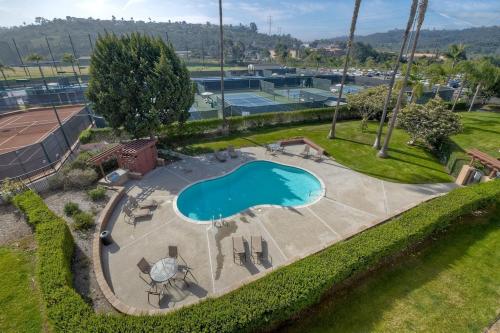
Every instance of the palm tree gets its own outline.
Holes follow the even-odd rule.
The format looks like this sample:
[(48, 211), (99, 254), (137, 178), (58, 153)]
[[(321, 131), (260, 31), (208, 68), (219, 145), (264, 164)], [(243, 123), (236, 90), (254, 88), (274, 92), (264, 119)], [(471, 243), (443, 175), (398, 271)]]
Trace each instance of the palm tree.
[(40, 61), (44, 60), (43, 56), (40, 55), (36, 53), (32, 53), (26, 57), (26, 60), (31, 62), (35, 62), (38, 68), (44, 84), (48, 94), (49, 91), (49, 88), (47, 83), (43, 72), (41, 66)]
[(221, 110), (221, 115), (223, 122), (223, 130), (225, 131), (227, 128), (227, 121), (225, 115), (225, 108), (224, 85), (224, 46), (223, 27), (222, 4), (222, 0), (219, 0), (219, 22), (220, 28), (219, 26), (220, 48), (220, 63), (221, 97), (221, 103), (222, 101)]
[(473, 107), (478, 95), (482, 88), (486, 88), (487, 89), (494, 85), (498, 81), (499, 72), (498, 68), (487, 59), (478, 62), (471, 74), (472, 81), (476, 84), (476, 88), (468, 111), (470, 112)]
[(455, 97), (451, 111), (454, 112), (457, 102), (460, 100), (462, 93), (464, 87), (467, 82), (468, 78), (471, 74), (473, 72), (474, 68), (471, 62), (467, 60), (466, 60), (459, 62), (456, 67), (461, 74), (462, 72), (462, 78), (457, 96)]
[(61, 61), (66, 64), (70, 64), (71, 65), (74, 76), (77, 77), (77, 74), (75, 68), (76, 59), (73, 54), (68, 53), (64, 53), (62, 58)]
[(408, 60), (407, 69), (402, 84), (402, 88), (399, 93), (395, 108), (393, 113), (383, 145), (378, 154), (379, 157), (384, 158), (388, 157), (387, 151), (392, 134), (397, 118), (397, 116), (402, 104), (403, 95), (405, 94), (405, 89), (411, 70), (412, 65), (418, 41), (421, 28), (423, 24), (425, 17), (426, 10), (428, 5), (428, 0), (421, 0), (418, 6), (418, 18), (417, 25), (413, 41), (412, 49)]
[(337, 117), (344, 86), (348, 68), (348, 64), (353, 42), (355, 29), (359, 11), (361, 0), (355, 0), (355, 4), (353, 13), (352, 17), (349, 37), (347, 45), (347, 52), (346, 52), (344, 65), (342, 78), (338, 96), (335, 110), (332, 121), (331, 128), (329, 133), (328, 138), (331, 139), (335, 138), (335, 130)]
[[(376, 149), (380, 149), (380, 142), (383, 128), (387, 114), (388, 105), (390, 104), (393, 89), (397, 72), (398, 72), (400, 64), (408, 39), (409, 33), (411, 30), (415, 16), (418, 3), (418, 0), (413, 0), (412, 3), (405, 32), (404, 31), (403, 39), (398, 57), (394, 66), (393, 70), (388, 87), (388, 93), (384, 105), (382, 114), (377, 133), (373, 147)], [(385, 66), (390, 68), (390, 62), (388, 65), (386, 61)], [(385, 73), (384, 75), (384, 81), (385, 79)]]
[(10, 88), (10, 86), (5, 74), (5, 71), (14, 71), (14, 69), (12, 67), (5, 65), (4, 64), (0, 62), (0, 73), (2, 74), (3, 80), (4, 80), (7, 87), (8, 88)]
[(444, 55), (444, 56), (452, 61), (452, 68), (454, 68), (459, 61), (468, 59), (467, 58), (465, 49), (466, 49), (465, 45), (461, 44), (453, 44), (448, 47), (447, 53), (446, 51)]
[(451, 74), (451, 70), (447, 70), (445, 65), (444, 65), (437, 63), (432, 63), (431, 65), (427, 66), (426, 71), (427, 76), (431, 78), (430, 79), (431, 87), (436, 86), (435, 97), (439, 97), (439, 90), (441, 85), (445, 84), (445, 80), (447, 83)]

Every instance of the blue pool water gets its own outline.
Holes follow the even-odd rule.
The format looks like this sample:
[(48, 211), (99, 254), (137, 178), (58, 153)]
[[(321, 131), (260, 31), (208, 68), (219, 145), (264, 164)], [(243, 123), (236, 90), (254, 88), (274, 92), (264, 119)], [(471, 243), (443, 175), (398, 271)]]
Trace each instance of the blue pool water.
[(267, 204), (285, 206), (297, 206), (304, 205), (313, 201), (321, 195), (322, 189), (320, 181), (312, 174), (302, 169), (267, 161), (254, 161), (243, 165), (234, 171), (221, 177), (196, 183), (182, 191), (177, 199), (177, 208), (185, 216), (198, 221), (210, 221), (213, 217), (217, 220), (219, 216), (226, 217), (233, 215), (254, 206)]

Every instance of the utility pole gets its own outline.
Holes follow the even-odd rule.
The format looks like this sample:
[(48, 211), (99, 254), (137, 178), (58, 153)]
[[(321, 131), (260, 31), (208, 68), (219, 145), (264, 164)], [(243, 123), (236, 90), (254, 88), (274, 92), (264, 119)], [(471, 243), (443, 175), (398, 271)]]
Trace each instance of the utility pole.
[(271, 35), (272, 31), (272, 16), (268, 16), (268, 21), (269, 31), (269, 35)]
[(167, 31), (165, 31), (166, 38), (167, 44), (169, 41), (169, 36)]
[(15, 40), (13, 37), (12, 40), (16, 50), (18, 56), (22, 67), (23, 67), (25, 74), (29, 76), (30, 80), (31, 79), (31, 75), (28, 68), (25, 66), (21, 55)]

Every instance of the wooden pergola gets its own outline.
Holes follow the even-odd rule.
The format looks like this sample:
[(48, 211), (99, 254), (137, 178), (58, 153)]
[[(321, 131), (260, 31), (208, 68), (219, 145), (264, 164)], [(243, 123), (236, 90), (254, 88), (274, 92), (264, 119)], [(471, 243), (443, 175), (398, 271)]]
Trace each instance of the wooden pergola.
[(494, 177), (497, 172), (500, 172), (500, 160), (497, 159), (485, 153), (480, 151), (477, 149), (470, 149), (465, 151), (472, 158), (469, 164), (471, 167), (476, 160), (489, 169), (490, 169), (490, 173), (489, 175), (490, 177)]
[(116, 145), (108, 148), (96, 155), (89, 159), (88, 162), (89, 163), (95, 166), (98, 166), (100, 170), (103, 177), (105, 177), (106, 176), (104, 170), (102, 166), (102, 164), (114, 158), (118, 158), (123, 146), (122, 144), (118, 144)]

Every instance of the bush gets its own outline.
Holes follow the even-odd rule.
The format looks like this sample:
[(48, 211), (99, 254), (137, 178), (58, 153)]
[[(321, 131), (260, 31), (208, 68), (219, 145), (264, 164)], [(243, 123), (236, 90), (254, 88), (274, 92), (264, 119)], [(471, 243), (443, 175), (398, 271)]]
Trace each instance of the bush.
[(104, 199), (106, 195), (106, 188), (105, 188), (101, 186), (97, 186), (96, 188), (88, 191), (87, 193), (90, 199), (95, 202), (95, 201), (99, 201)]
[(95, 182), (98, 178), (97, 173), (92, 169), (86, 169), (82, 170), (77, 169), (69, 171), (66, 175), (62, 174), (64, 186), (66, 188), (85, 188), (89, 186)]
[(78, 204), (70, 201), (71, 202), (67, 202), (64, 206), (64, 213), (68, 216), (70, 217), (73, 216), (81, 211)]
[(91, 142), (92, 138), (92, 132), (90, 128), (89, 128), (82, 131), (79, 136), (79, 140), (81, 144), (86, 144)]
[(423, 241), (434, 233), (445, 229), (460, 217), (491, 205), (500, 200), (500, 180), (457, 189), (446, 195), (420, 205), (381, 225), (364, 232), (287, 266), (275, 270), (264, 277), (218, 298), (205, 300), (199, 303), (164, 315), (144, 316), (101, 315), (94, 313), (91, 307), (73, 290), (70, 268), (73, 245), (73, 239), (64, 221), (49, 210), (40, 197), (31, 191), (17, 195), (13, 200), (14, 204), (26, 214), (29, 223), (36, 226), (37, 254), (37, 278), (47, 310), (48, 319), (54, 332), (157, 332), (160, 326), (162, 332), (245, 332), (265, 329), (276, 323), (285, 320), (319, 301), (321, 297), (332, 287), (359, 273), (363, 273), (377, 265), (384, 259), (402, 252)]
[[(227, 117), (229, 132), (233, 132), (246, 130), (254, 128), (284, 124), (298, 123), (327, 121), (332, 119), (333, 112), (334, 108), (318, 108), (293, 111), (264, 113), (245, 116)], [(187, 122), (183, 124), (174, 124), (162, 127), (160, 131), (160, 136), (164, 142), (170, 143), (173, 141), (208, 135), (220, 135), (222, 132), (222, 127), (223, 123), (221, 119), (205, 119)], [(347, 106), (341, 106), (338, 118), (339, 120), (354, 119), (359, 118), (357, 110), (347, 108)]]
[(94, 216), (91, 214), (86, 212), (80, 211), (73, 216), (74, 224), (74, 229), (77, 230), (85, 230), (91, 228), (94, 224)]

